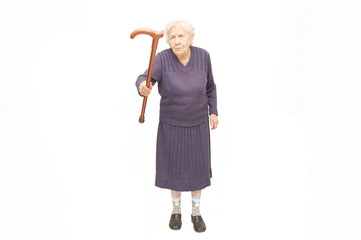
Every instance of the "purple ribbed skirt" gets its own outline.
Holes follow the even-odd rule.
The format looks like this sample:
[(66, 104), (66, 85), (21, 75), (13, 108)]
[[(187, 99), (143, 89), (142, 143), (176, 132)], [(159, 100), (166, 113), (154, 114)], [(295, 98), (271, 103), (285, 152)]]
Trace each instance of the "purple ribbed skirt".
[(161, 121), (160, 120), (158, 128), (157, 142), (156, 161), (156, 186), (162, 188), (170, 189), (176, 191), (194, 191), (203, 189), (211, 184), (209, 179), (212, 177), (210, 151), (210, 134), (209, 123), (207, 122), (195, 126), (187, 127), (183, 127), (171, 125)]

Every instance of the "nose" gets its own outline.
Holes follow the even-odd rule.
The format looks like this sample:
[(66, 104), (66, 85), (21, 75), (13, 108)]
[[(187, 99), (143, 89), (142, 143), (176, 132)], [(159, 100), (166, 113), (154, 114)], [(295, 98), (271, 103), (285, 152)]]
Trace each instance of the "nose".
[(176, 36), (175, 41), (176, 44), (180, 43), (179, 38), (180, 37)]

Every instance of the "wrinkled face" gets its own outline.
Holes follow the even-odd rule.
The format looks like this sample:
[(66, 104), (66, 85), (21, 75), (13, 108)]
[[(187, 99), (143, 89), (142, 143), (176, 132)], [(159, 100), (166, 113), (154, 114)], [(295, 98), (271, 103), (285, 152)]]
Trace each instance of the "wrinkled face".
[(170, 29), (169, 34), (169, 44), (174, 53), (177, 57), (181, 56), (189, 51), (190, 46), (193, 42), (193, 36), (190, 36), (180, 25), (176, 25)]

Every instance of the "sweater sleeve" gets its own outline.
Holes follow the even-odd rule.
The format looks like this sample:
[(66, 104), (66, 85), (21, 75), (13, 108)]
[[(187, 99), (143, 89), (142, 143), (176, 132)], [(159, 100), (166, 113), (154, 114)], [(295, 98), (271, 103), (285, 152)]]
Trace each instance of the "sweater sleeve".
[[(162, 74), (161, 61), (160, 56), (161, 55), (157, 54), (154, 61), (153, 69), (152, 74), (151, 83), (153, 86), (158, 82), (161, 80)], [(136, 81), (136, 88), (138, 92), (139, 95), (142, 96), (139, 92), (139, 87), (142, 82), (146, 80), (148, 72), (148, 68), (142, 75), (139, 75)]]
[(209, 110), (209, 116), (210, 114), (214, 114), (218, 115), (217, 102), (216, 84), (215, 84), (213, 76), (211, 62), (210, 56), (208, 53), (207, 58), (207, 91)]

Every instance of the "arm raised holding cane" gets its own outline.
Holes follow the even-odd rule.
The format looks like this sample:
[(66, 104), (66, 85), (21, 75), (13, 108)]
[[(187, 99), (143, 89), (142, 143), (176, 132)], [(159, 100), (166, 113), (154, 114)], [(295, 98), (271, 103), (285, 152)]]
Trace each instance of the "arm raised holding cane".
[(158, 40), (163, 37), (164, 33), (163, 31), (159, 32), (150, 29), (142, 28), (143, 29), (138, 29), (132, 32), (130, 36), (132, 40), (136, 36), (140, 34), (146, 34), (152, 37), (153, 38), (152, 45), (151, 55), (149, 65), (147, 77), (145, 85), (146, 88), (142, 87), (140, 88), (143, 88), (138, 91), (142, 90), (141, 95), (143, 95), (144, 96), (143, 101), (141, 114), (139, 120), (140, 123), (144, 123), (145, 119), (145, 112), (147, 101), (147, 96), (151, 93), (149, 92), (151, 91), (146, 89), (151, 89), (150, 81), (151, 81), (152, 74), (155, 56), (156, 51), (158, 44)]

